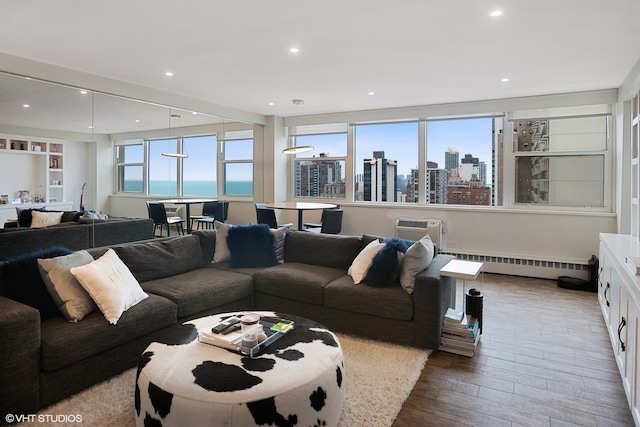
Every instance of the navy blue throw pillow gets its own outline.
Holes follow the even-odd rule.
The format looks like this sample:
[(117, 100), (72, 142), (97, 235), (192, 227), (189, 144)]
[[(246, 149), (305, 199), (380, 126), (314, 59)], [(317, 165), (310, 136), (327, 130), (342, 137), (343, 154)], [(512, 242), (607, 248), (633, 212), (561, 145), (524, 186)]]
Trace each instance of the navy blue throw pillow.
[(41, 319), (43, 320), (62, 315), (49, 293), (42, 279), (37, 262), (37, 258), (51, 258), (70, 254), (74, 252), (67, 248), (58, 246), (48, 248), (11, 258), (5, 259), (1, 267), (0, 293), (6, 297), (30, 306), (39, 310)]
[(234, 268), (249, 267), (263, 267), (272, 266), (278, 264), (274, 248), (274, 237), (268, 225), (264, 224), (252, 224), (250, 225), (241, 225), (230, 227), (228, 231), (227, 243), (231, 256), (230, 263), (230, 267)]
[(395, 280), (399, 275), (400, 271), (400, 263), (398, 259), (398, 253), (405, 253), (413, 243), (412, 241), (394, 237), (394, 238), (384, 240), (385, 246), (375, 255), (363, 281), (364, 284), (374, 287), (390, 287), (396, 285)]

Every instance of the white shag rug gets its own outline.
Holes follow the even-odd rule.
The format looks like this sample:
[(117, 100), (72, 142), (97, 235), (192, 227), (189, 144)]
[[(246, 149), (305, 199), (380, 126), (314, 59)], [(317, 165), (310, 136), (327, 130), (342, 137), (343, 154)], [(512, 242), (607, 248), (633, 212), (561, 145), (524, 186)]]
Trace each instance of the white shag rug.
[[(359, 338), (337, 333), (344, 354), (346, 377), (346, 395), (339, 426), (344, 427), (390, 427), (419, 377), (428, 359), (429, 351)], [(135, 369), (131, 369), (121, 374), (40, 411), (34, 418), (34, 422), (19, 423), (18, 426), (64, 426), (135, 427), (134, 400)]]

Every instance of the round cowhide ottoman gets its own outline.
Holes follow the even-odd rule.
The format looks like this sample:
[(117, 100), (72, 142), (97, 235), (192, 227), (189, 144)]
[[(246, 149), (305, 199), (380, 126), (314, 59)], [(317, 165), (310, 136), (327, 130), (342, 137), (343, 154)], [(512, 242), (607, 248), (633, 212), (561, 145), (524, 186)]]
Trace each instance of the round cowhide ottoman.
[(252, 358), (197, 341), (198, 329), (209, 329), (225, 318), (240, 313), (229, 313), (196, 319), (177, 326), (160, 342), (152, 342), (140, 357), (137, 374), (135, 394), (136, 426), (336, 426), (339, 420), (345, 396), (343, 354), (337, 337), (322, 325), (304, 318), (269, 312), (258, 312), (266, 316), (278, 316), (295, 321), (295, 328), (270, 345), (259, 355)]

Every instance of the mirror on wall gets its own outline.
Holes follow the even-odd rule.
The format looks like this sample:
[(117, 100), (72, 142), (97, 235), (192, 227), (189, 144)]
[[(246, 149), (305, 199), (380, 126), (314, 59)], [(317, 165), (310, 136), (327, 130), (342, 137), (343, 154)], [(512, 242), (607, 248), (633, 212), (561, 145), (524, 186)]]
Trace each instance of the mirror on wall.
[[(0, 221), (1, 225), (8, 217), (15, 217), (14, 204), (28, 205), (32, 204), (54, 206), (60, 209), (80, 209), (80, 198), (87, 209), (101, 210), (114, 190), (113, 171), (114, 164), (113, 141), (124, 138), (160, 138), (169, 136), (171, 126), (175, 135), (179, 132), (176, 127), (197, 129), (223, 123), (223, 118), (102, 93), (93, 92), (7, 73), (0, 73), (0, 189)], [(172, 124), (169, 118), (178, 114), (181, 118)]]

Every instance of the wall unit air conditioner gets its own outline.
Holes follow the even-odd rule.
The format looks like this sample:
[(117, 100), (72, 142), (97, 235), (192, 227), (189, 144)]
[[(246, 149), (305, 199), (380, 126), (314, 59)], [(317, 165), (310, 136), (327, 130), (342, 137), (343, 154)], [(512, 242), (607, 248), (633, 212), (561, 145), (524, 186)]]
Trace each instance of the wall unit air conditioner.
[(404, 239), (412, 240), (416, 241), (428, 234), (436, 246), (441, 249), (443, 222), (439, 219), (425, 219), (403, 218), (396, 218), (394, 221), (394, 236)]

